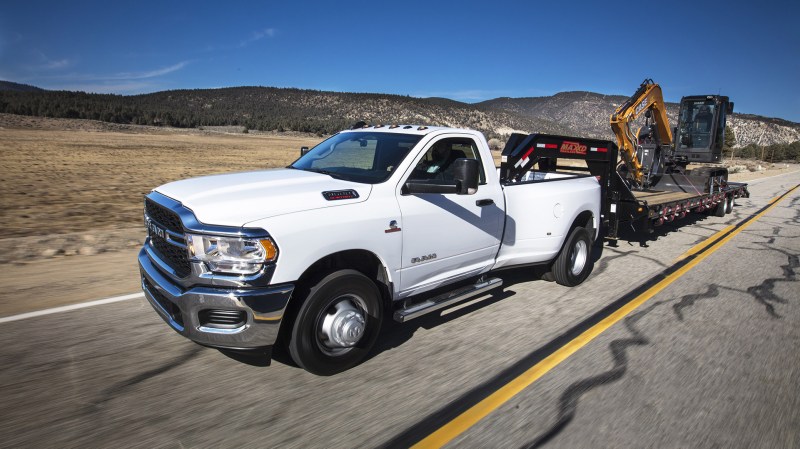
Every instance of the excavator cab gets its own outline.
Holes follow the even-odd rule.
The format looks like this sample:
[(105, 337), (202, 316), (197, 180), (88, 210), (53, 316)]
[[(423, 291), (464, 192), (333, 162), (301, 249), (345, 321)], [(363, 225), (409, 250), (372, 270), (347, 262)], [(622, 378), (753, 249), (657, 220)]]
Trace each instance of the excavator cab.
[(721, 161), (727, 115), (733, 112), (733, 104), (727, 96), (708, 95), (682, 97), (678, 117), (678, 125), (674, 133), (674, 159), (681, 163), (715, 163)]

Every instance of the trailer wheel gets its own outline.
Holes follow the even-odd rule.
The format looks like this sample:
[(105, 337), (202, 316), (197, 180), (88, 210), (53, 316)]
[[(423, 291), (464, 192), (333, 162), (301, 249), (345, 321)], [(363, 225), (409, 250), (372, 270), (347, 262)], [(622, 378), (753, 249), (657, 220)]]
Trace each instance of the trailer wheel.
[(724, 201), (719, 202), (714, 210), (714, 215), (718, 217), (722, 217), (725, 215), (727, 207), (727, 199)]
[(368, 354), (377, 339), (382, 320), (383, 308), (380, 294), (374, 283), (360, 272), (353, 270), (340, 270), (329, 274), (314, 284), (309, 290), (298, 312), (292, 328), (289, 349), (292, 359), (300, 366), (311, 373), (321, 375), (332, 375), (346, 370), (360, 363)]
[(561, 251), (555, 260), (552, 267), (552, 274), (556, 282), (559, 284), (570, 287), (578, 285), (584, 281), (591, 270), (592, 264), (591, 256), (592, 240), (590, 232), (586, 228), (580, 227), (576, 227), (571, 232)]
[(734, 199), (733, 195), (729, 195), (726, 200), (725, 205), (725, 214), (729, 214), (732, 212), (734, 205)]

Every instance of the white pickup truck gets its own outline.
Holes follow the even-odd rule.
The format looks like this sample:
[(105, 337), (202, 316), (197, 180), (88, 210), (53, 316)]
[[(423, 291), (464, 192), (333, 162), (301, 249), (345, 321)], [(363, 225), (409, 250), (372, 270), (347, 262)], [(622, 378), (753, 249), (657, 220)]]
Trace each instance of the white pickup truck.
[(486, 277), (491, 271), (521, 265), (547, 264), (547, 277), (569, 287), (581, 283), (592, 269), (591, 248), (600, 228), (601, 186), (597, 176), (553, 171), (553, 159), (536, 159), (537, 150), (587, 154), (587, 146), (555, 135), (515, 143), (504, 151), (502, 169), (497, 169), (483, 134), (472, 130), (421, 126), (362, 126), (337, 133), (311, 149), (301, 149), (301, 157), (287, 168), (201, 177), (164, 184), (146, 196), (144, 212), (148, 236), (138, 258), (143, 289), (150, 304), (175, 331), (202, 345), (230, 350), (270, 350), (274, 344), (284, 344), (297, 364), (310, 372), (326, 375), (346, 370), (362, 361), (378, 339), (382, 321), (389, 315), (401, 323), (501, 286), (501, 279)]

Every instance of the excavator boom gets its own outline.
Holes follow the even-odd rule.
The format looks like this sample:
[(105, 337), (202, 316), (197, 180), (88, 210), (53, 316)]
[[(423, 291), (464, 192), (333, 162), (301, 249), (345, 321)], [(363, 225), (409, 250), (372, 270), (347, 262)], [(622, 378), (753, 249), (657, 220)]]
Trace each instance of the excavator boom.
[(638, 155), (638, 136), (631, 128), (631, 124), (644, 113), (648, 117), (652, 119), (655, 127), (654, 137), (657, 146), (670, 147), (672, 140), (672, 134), (666, 112), (666, 108), (660, 86), (649, 79), (645, 79), (636, 92), (611, 115), (610, 122), (613, 131), (618, 141), (621, 155), (630, 173), (631, 179), (639, 188), (646, 187), (647, 181), (644, 176), (650, 169), (644, 167)]

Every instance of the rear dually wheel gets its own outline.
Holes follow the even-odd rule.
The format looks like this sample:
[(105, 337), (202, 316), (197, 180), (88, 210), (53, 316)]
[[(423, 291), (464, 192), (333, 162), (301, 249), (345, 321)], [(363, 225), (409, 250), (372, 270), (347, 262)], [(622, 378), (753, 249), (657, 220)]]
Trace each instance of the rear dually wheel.
[(576, 286), (583, 282), (591, 271), (592, 263), (591, 257), (592, 239), (592, 234), (585, 228), (581, 227), (577, 227), (572, 230), (565, 243), (561, 251), (555, 260), (552, 267), (552, 274), (556, 282), (562, 285), (569, 286)]

